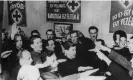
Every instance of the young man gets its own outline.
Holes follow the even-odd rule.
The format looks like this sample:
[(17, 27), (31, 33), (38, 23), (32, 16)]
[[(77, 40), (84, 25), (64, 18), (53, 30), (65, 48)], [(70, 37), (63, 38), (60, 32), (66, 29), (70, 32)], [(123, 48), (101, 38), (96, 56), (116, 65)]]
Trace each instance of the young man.
[(68, 42), (64, 45), (66, 60), (68, 61), (59, 64), (59, 70), (63, 76), (65, 76), (77, 73), (80, 71), (85, 71), (86, 69), (90, 69), (94, 68), (89, 66), (85, 67), (80, 66), (80, 63), (76, 60), (75, 56), (76, 58), (76, 48), (75, 44), (70, 41)]
[(35, 36), (31, 36), (30, 39), (31, 44), (30, 45), (32, 49), (31, 55), (33, 60), (33, 64), (36, 65), (34, 64), (38, 64), (42, 63), (41, 58), (43, 57), (42, 52), (42, 48), (43, 50), (42, 45), (42, 41), (40, 37), (41, 36), (33, 35)]
[[(96, 43), (96, 46), (99, 46), (97, 47), (104, 51), (108, 51), (109, 53), (109, 54), (105, 54), (104, 56), (104, 54), (100, 52), (98, 52), (99, 55), (103, 55), (102, 58), (106, 63), (107, 61), (107, 63), (109, 67), (109, 69), (111, 73), (114, 77), (114, 80), (131, 80), (131, 77), (130, 76), (132, 76), (133, 70), (131, 66), (131, 64), (128, 59), (116, 52), (106, 47), (101, 45), (98, 43)], [(132, 36), (129, 41), (129, 45), (128, 43), (130, 54), (133, 53), (132, 50), (133, 52), (132, 48), (133, 50), (133, 44), (132, 43), (133, 41)], [(109, 59), (105, 56), (106, 55), (110, 58), (111, 59)], [(130, 74), (130, 75), (129, 77), (128, 71)], [(132, 60), (131, 61), (132, 63)]]
[(127, 36), (125, 32), (121, 30), (119, 30), (115, 32), (113, 36), (113, 41), (114, 39), (115, 44), (113, 48), (113, 50), (114, 50), (129, 60), (131, 60), (131, 55), (128, 48), (127, 47)]
[(35, 30), (31, 31), (31, 36), (36, 35), (41, 36), (38, 30)]
[(50, 39), (48, 41), (47, 39), (45, 46), (46, 44), (46, 49), (50, 51), (55, 51), (55, 45), (54, 40)]
[(121, 48), (127, 47), (127, 36), (125, 32), (121, 30), (117, 30), (113, 35), (113, 39), (115, 43), (114, 48), (116, 50), (123, 49)]
[(46, 31), (47, 39), (55, 39), (55, 34), (53, 30), (51, 29), (49, 29)]

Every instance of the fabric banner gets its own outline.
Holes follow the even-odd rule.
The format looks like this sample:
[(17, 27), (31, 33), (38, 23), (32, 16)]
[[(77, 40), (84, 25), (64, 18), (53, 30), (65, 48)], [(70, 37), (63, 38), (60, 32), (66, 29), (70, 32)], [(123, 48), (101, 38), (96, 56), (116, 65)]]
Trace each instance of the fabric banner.
[(117, 30), (122, 30), (129, 34), (133, 34), (133, 1), (131, 0), (120, 0), (118, 1), (111, 1), (111, 7), (110, 22), (110, 33), (112, 33), (116, 31)]
[(17, 23), (17, 26), (26, 26), (26, 10), (25, 1), (8, 1), (8, 15), (9, 21), (9, 25), (12, 25), (14, 22)]
[(81, 17), (81, 1), (75, 0), (56, 0), (58, 1), (54, 0), (50, 0), (48, 1), (47, 2), (47, 21), (52, 21), (65, 22), (69, 22), (80, 23)]

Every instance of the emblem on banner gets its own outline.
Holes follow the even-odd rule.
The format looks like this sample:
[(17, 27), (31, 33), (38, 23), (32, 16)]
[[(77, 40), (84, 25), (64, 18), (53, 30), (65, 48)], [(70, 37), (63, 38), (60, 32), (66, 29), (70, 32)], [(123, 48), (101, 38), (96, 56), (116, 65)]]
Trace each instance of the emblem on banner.
[(68, 9), (72, 12), (75, 13), (73, 12), (77, 11), (80, 6), (80, 2), (78, 1), (68, 1), (67, 4)]
[(21, 12), (17, 9), (15, 9), (12, 14), (12, 20), (13, 18), (14, 22), (19, 23), (21, 21), (22, 17), (22, 16)]
[(130, 6), (131, 4), (132, 6), (132, 1), (130, 0), (120, 0), (120, 1), (126, 8)]

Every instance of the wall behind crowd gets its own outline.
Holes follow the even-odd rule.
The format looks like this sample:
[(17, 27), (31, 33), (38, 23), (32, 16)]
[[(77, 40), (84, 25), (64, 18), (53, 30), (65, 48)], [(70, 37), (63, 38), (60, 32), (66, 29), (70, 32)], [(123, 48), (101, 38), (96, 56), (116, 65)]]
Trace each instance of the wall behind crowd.
[[(99, 31), (99, 38), (100, 38), (104, 39), (107, 45), (110, 46), (113, 44), (113, 40), (112, 33), (109, 33), (109, 28), (110, 16), (111, 2), (109, 1), (82, 1), (81, 4), (81, 23), (73, 23), (74, 28), (75, 30), (79, 30), (83, 32), (86, 37), (89, 37), (88, 30), (88, 29), (90, 26), (94, 26), (98, 27)], [(25, 32), (27, 36), (30, 36), (30, 32), (35, 29), (37, 29), (41, 34), (43, 39), (44, 38), (45, 40), (46, 36), (45, 33), (47, 29), (53, 29), (54, 23), (55, 22), (47, 22), (46, 19), (46, 2), (44, 1), (26, 1), (26, 10), (27, 22), (27, 26), (22, 28)], [(3, 27), (7, 29), (10, 35), (11, 30), (11, 26), (8, 25), (8, 15), (7, 2), (4, 2), (4, 13)], [(132, 34), (128, 34), (128, 38), (131, 37)]]

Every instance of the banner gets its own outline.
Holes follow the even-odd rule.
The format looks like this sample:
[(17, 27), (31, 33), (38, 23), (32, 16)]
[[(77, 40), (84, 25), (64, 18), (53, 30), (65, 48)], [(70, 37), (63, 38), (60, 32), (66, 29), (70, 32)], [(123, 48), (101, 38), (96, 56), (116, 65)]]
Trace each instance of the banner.
[(17, 26), (26, 26), (26, 10), (25, 1), (8, 1), (8, 15), (9, 21), (9, 25), (12, 25), (14, 22), (17, 23)]
[(122, 30), (129, 34), (133, 34), (133, 1), (131, 0), (120, 0), (118, 1), (111, 1), (111, 7), (110, 22), (110, 33), (112, 33), (116, 31), (117, 30)]
[(54, 0), (51, 0), (47, 1), (47, 16), (46, 14), (47, 18), (47, 21), (54, 21), (65, 22), (69, 22), (80, 23), (81, 19), (81, 1), (75, 0), (76, 1), (72, 0), (56, 0), (58, 1)]

